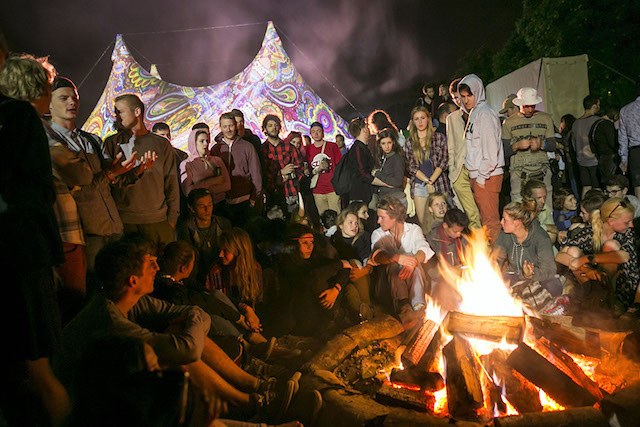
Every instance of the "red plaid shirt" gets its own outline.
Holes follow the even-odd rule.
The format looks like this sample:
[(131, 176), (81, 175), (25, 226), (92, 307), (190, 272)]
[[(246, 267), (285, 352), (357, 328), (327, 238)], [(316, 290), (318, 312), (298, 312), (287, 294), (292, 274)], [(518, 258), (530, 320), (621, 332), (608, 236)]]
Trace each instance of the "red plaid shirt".
[[(295, 184), (303, 174), (303, 164), (298, 150), (291, 144), (282, 140), (277, 146), (273, 146), (267, 139), (262, 145), (263, 170), (264, 186), (265, 192), (274, 193), (281, 193), (284, 186), (284, 193), (286, 197), (296, 196), (297, 192)], [(283, 179), (280, 172), (288, 163), (298, 167), (294, 171), (296, 178), (293, 180), (288, 178), (283, 184)]]

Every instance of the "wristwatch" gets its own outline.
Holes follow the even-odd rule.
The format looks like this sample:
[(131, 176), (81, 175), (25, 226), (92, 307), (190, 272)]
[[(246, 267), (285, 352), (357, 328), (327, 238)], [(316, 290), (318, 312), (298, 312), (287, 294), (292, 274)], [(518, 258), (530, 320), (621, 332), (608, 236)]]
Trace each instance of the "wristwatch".
[(588, 254), (588, 258), (589, 264), (595, 265), (596, 264), (595, 260), (595, 256), (594, 254), (590, 254), (589, 256)]

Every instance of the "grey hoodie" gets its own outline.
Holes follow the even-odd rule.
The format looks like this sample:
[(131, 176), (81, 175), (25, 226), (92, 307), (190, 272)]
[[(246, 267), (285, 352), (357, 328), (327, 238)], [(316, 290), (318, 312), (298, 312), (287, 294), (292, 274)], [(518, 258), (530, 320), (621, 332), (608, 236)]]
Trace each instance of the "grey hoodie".
[(515, 235), (501, 232), (496, 242), (496, 248), (501, 248), (502, 250), (497, 260), (500, 266), (506, 258), (508, 261), (508, 270), (517, 274), (523, 277), (523, 265), (525, 260), (534, 265), (534, 272), (531, 279), (537, 281), (542, 281), (550, 279), (556, 274), (556, 264), (552, 244), (547, 232), (542, 229), (538, 221), (534, 221), (530, 227), (528, 236), (521, 244), (517, 242)]
[(470, 178), (475, 178), (477, 183), (483, 185), (489, 177), (503, 174), (504, 158), (503, 146), (501, 139), (501, 125), (497, 113), (490, 108), (486, 102), (485, 90), (482, 80), (474, 74), (466, 75), (460, 82), (460, 85), (467, 84), (475, 98), (475, 105), (469, 112), (460, 100), (461, 108), (469, 114), (465, 137), (467, 150), (465, 160), (465, 165), (469, 172)]

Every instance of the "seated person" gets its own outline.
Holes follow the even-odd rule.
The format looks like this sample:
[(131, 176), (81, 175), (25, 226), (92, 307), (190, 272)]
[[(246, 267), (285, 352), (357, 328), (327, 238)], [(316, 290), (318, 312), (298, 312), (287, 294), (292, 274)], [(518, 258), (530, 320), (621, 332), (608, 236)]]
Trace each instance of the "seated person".
[(349, 271), (340, 260), (328, 258), (320, 248), (316, 248), (314, 244), (315, 237), (311, 229), (301, 224), (292, 224), (287, 231), (287, 238), (279, 255), (278, 271), (279, 293), (278, 303), (280, 308), (280, 313), (288, 314), (288, 319), (281, 319), (289, 324), (283, 326), (287, 331), (295, 335), (308, 336), (320, 336), (327, 337), (342, 329), (344, 318), (339, 306), (338, 297), (349, 279)]
[(445, 262), (456, 270), (459, 274), (463, 266), (464, 252), (468, 243), (466, 238), (463, 233), (468, 232), (469, 220), (466, 214), (461, 209), (453, 208), (447, 211), (443, 218), (443, 222), (433, 228), (431, 232), (426, 238), (429, 245), (438, 256), (431, 259), (428, 264), (428, 270), (429, 276), (433, 279), (433, 283), (431, 295), (435, 301), (448, 310), (455, 310), (459, 303), (459, 295), (456, 289), (453, 288), (448, 281), (443, 280), (439, 272), (438, 263)]
[(570, 227), (572, 223), (572, 218), (578, 214), (578, 203), (575, 195), (565, 188), (560, 188), (554, 191), (553, 200), (554, 207), (553, 216), (554, 222), (559, 232), (560, 231), (567, 231)]
[(425, 230), (428, 230), (427, 234), (442, 222), (444, 218), (444, 216), (448, 209), (447, 198), (443, 193), (435, 192), (429, 194), (427, 198), (427, 204), (426, 202), (427, 209), (424, 220)]
[(370, 285), (369, 275), (372, 271), (372, 267), (367, 265), (367, 261), (371, 253), (371, 235), (363, 229), (362, 223), (355, 214), (345, 209), (339, 215), (336, 222), (338, 230), (331, 238), (331, 243), (336, 250), (340, 259), (348, 262), (351, 268), (350, 277), (350, 282), (346, 287), (344, 291), (347, 309), (353, 314), (357, 314), (360, 320), (367, 319), (371, 316), (369, 291)]
[(590, 223), (591, 215), (593, 211), (600, 208), (607, 199), (605, 196), (599, 193), (594, 193), (585, 197), (580, 206), (580, 214), (581, 222), (574, 222), (570, 227), (568, 231), (559, 232), (559, 241), (561, 245), (565, 245), (568, 238), (572, 238), (578, 234), (584, 227)]
[(194, 247), (197, 252), (197, 263), (195, 267), (195, 272), (192, 276), (193, 281), (188, 284), (201, 287), (206, 283), (206, 278), (212, 266), (217, 259), (220, 252), (220, 237), (224, 231), (231, 229), (231, 224), (229, 220), (223, 217), (214, 215), (213, 210), (214, 203), (212, 194), (209, 190), (202, 188), (196, 188), (188, 194), (189, 213), (185, 218), (181, 217), (176, 228), (178, 240), (185, 241)]
[(403, 190), (404, 186), (405, 170), (406, 163), (403, 150), (398, 143), (398, 133), (393, 129), (385, 128), (377, 134), (377, 144), (382, 157), (380, 161), (380, 168), (372, 170), (371, 174), (374, 178), (371, 184), (377, 187), (379, 197), (391, 196), (396, 198), (406, 205), (407, 201)]
[(605, 192), (608, 197), (626, 198), (634, 208), (634, 219), (640, 217), (640, 200), (634, 195), (628, 193), (629, 188), (628, 183), (628, 179), (622, 175), (613, 175), (605, 184)]
[(156, 277), (154, 289), (152, 296), (177, 305), (194, 305), (200, 307), (210, 315), (212, 326), (209, 332), (209, 337), (224, 349), (229, 341), (219, 338), (232, 337), (233, 342), (242, 342), (247, 349), (255, 345), (251, 350), (255, 354), (264, 353), (266, 340), (260, 333), (261, 329), (260, 323), (252, 309), (243, 311), (252, 319), (253, 327), (249, 325), (247, 319), (230, 299), (218, 289), (208, 291), (186, 287), (182, 282), (191, 274), (195, 261), (195, 252), (192, 246), (183, 241), (171, 242), (164, 249), (162, 255), (159, 259), (160, 273)]
[(586, 226), (575, 236), (569, 239), (556, 258), (557, 262), (570, 268), (579, 282), (584, 284), (589, 281), (602, 281), (606, 283), (609, 295), (614, 297), (607, 306), (612, 314), (619, 315), (626, 311), (634, 302), (640, 302), (640, 298), (635, 295), (640, 279), (640, 268), (638, 262), (638, 256), (634, 246), (634, 238), (632, 224), (634, 209), (631, 204), (620, 198), (611, 198), (604, 202), (600, 209), (595, 209), (591, 214), (591, 224)]
[(366, 231), (371, 232), (376, 228), (375, 218), (373, 218), (370, 214), (368, 205), (361, 201), (351, 201), (345, 209), (355, 214), (361, 221)]
[(56, 361), (56, 369), (61, 379), (69, 386), (75, 383), (75, 367), (91, 342), (106, 335), (117, 334), (141, 339), (152, 347), (157, 355), (159, 365), (169, 367), (182, 367), (189, 373), (193, 382), (203, 389), (205, 393), (213, 393), (243, 411), (263, 410), (268, 406), (281, 412), (286, 411), (296, 387), (296, 379), (289, 380), (277, 400), (273, 394), (273, 382), (259, 379), (242, 370), (214, 343), (206, 336), (210, 326), (210, 318), (201, 308), (193, 306), (178, 306), (150, 297), (158, 267), (150, 244), (142, 240), (131, 238), (125, 238), (107, 245), (97, 254), (95, 269), (103, 289), (63, 330), (63, 352)]
[[(512, 202), (505, 206), (501, 223), (503, 228), (495, 244), (496, 260), (505, 273), (505, 279), (514, 287), (515, 283), (525, 280), (536, 282), (547, 292), (542, 292), (538, 289), (534, 290), (531, 300), (524, 298), (526, 303), (533, 306), (532, 308), (538, 311), (550, 310), (553, 306), (553, 299), (562, 295), (563, 291), (562, 283), (556, 275), (556, 266), (554, 260), (553, 246), (547, 233), (543, 230), (535, 219), (536, 207), (536, 202), (528, 199), (521, 202)], [(555, 310), (553, 314), (559, 314)]]
[(337, 229), (336, 221), (338, 214), (337, 212), (331, 209), (328, 209), (324, 211), (320, 217), (325, 237), (332, 237)]
[(524, 200), (534, 200), (536, 204), (537, 220), (542, 227), (548, 234), (552, 242), (555, 243), (558, 236), (558, 229), (555, 224), (551, 207), (547, 206), (545, 203), (547, 195), (547, 189), (545, 183), (536, 179), (529, 179), (524, 185), (521, 192)]
[(405, 222), (406, 208), (404, 204), (395, 198), (383, 198), (378, 203), (377, 211), (379, 228), (372, 233), (372, 254), (368, 263), (373, 266), (384, 265), (384, 276), (387, 281), (377, 288), (375, 294), (379, 303), (389, 301), (388, 295), (390, 294), (394, 312), (420, 311), (426, 304), (425, 295), (429, 290), (422, 264), (432, 257), (434, 253), (425, 239), (420, 226), (415, 224)]

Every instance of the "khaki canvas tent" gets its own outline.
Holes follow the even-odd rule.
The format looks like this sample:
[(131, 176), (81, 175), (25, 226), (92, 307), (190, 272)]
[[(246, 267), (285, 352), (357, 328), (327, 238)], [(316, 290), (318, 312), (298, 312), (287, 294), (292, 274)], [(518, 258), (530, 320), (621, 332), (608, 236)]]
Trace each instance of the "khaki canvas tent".
[(487, 102), (496, 111), (501, 110), (503, 101), (510, 95), (515, 94), (521, 87), (531, 87), (536, 88), (543, 101), (537, 109), (550, 113), (557, 127), (560, 123), (561, 117), (566, 114), (571, 114), (578, 118), (584, 111), (582, 104), (584, 97), (589, 94), (588, 70), (588, 56), (584, 54), (578, 56), (555, 58), (541, 58), (526, 65), (512, 72), (489, 84), (486, 88)]

